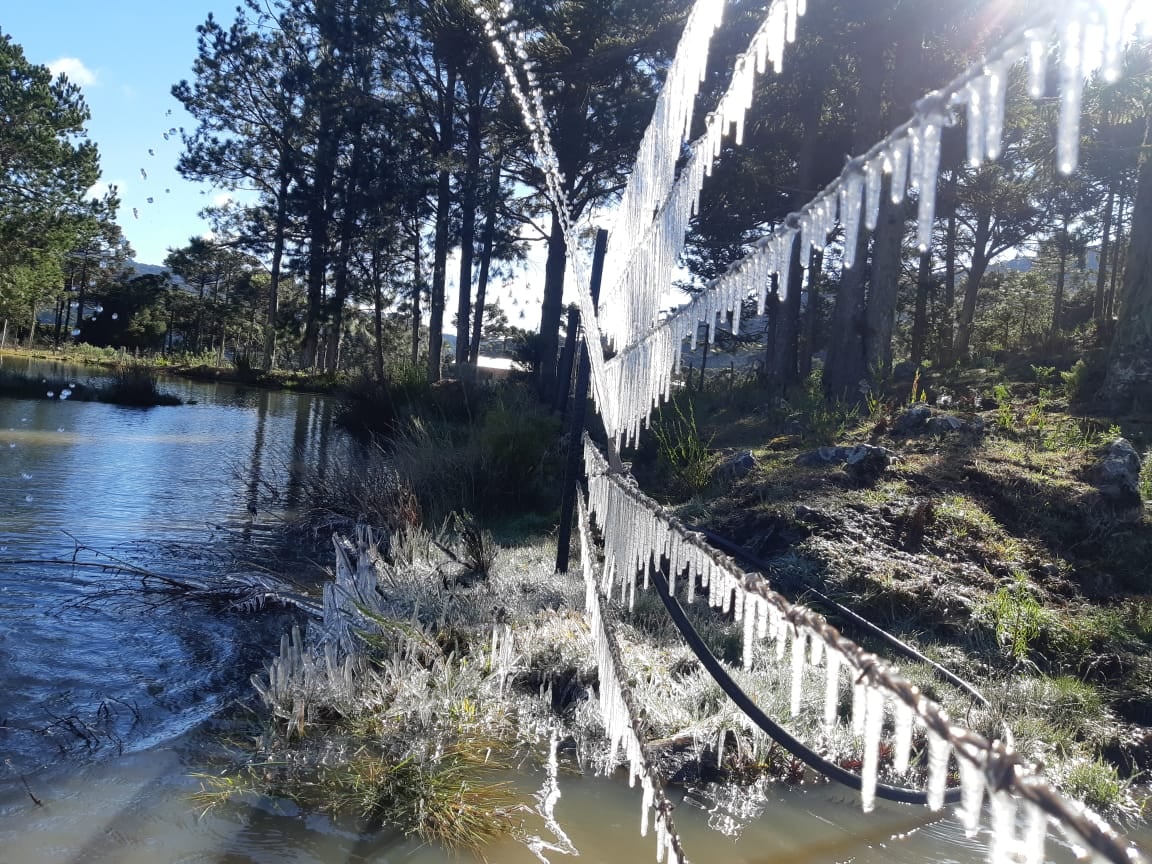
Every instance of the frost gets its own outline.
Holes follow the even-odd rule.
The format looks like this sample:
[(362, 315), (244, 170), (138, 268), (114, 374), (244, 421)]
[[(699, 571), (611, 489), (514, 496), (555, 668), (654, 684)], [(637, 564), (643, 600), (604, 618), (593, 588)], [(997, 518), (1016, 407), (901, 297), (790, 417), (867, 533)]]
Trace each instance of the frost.
[(862, 764), (862, 783), (861, 790), (863, 812), (871, 812), (874, 808), (875, 793), (878, 779), (881, 734), (884, 720), (885, 694), (883, 690), (869, 686), (865, 698), (864, 750)]

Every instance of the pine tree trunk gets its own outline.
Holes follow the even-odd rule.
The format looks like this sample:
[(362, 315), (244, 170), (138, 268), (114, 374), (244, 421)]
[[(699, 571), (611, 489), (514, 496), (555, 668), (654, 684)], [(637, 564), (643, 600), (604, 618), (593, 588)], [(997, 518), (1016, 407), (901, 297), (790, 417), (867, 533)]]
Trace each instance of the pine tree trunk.
[(541, 307), (540, 342), (541, 350), (539, 380), (539, 392), (541, 399), (551, 403), (556, 382), (556, 368), (559, 345), (559, 325), (563, 309), (562, 304), (564, 288), (567, 247), (559, 218), (553, 212), (545, 270), (545, 289)]
[(413, 281), (411, 291), (412, 314), (411, 321), (411, 361), (413, 368), (418, 365), (419, 359), (421, 317), (422, 273), (420, 223), (418, 219), (414, 221), (413, 232)]
[(1112, 223), (1115, 207), (1115, 178), (1109, 180), (1108, 190), (1103, 212), (1101, 242), (1097, 266), (1097, 275), (1093, 307), (1093, 318), (1097, 325), (1098, 332), (1104, 321), (1106, 280), (1108, 257), (1110, 251)]
[(986, 212), (978, 216), (969, 271), (965, 284), (963, 302), (951, 359), (957, 361), (967, 356), (969, 351), (980, 284), (988, 264), (988, 245), (990, 238), (990, 214)]
[(266, 371), (274, 369), (277, 344), (278, 309), (280, 273), (282, 264), (285, 236), (287, 228), (287, 197), (289, 178), (285, 157), (281, 156), (279, 183), (276, 210), (271, 267), (271, 279), (267, 321), (268, 330), (266, 335), (262, 368)]
[(807, 269), (807, 298), (804, 319), (803, 347), (798, 360), (798, 372), (801, 381), (806, 381), (812, 372), (812, 363), (816, 348), (817, 340), (818, 321), (820, 313), (821, 297), (820, 289), (822, 276), (823, 252), (814, 248), (810, 254)]
[(448, 161), (454, 146), (453, 107), (457, 75), (456, 67), (450, 63), (447, 67), (446, 83), (441, 95), (439, 126), (440, 139), (438, 152), (442, 166), (439, 172), (433, 257), (433, 271), (430, 298), (428, 376), (430, 382), (438, 382), (441, 376), (446, 275), (451, 201), (451, 173), (448, 167)]
[(1152, 407), (1152, 152), (1152, 114), (1147, 119), (1136, 192), (1131, 207), (1130, 237), (1124, 268), (1123, 284), (1117, 305), (1119, 313), (1115, 339), (1112, 346), (1103, 394), (1118, 410), (1147, 410)]
[(377, 236), (373, 241), (370, 265), (370, 275), (373, 294), (373, 318), (374, 344), (373, 356), (376, 381), (382, 383), (384, 378), (383, 319), (383, 295), (381, 275), (381, 261), (380, 240)]
[[(467, 364), (469, 356), (472, 272), (475, 248), (476, 194), (480, 170), (482, 130), (481, 126), (482, 114), (480, 99), (480, 68), (474, 64), (465, 81), (468, 107), (467, 114), (467, 161), (461, 187), (461, 254), (460, 258), (455, 360), (459, 368)], [(477, 302), (477, 316), (482, 308), (481, 301)]]
[(1069, 218), (1065, 216), (1058, 240), (1059, 251), (1057, 277), (1053, 295), (1053, 316), (1051, 326), (1051, 339), (1055, 341), (1062, 329), (1062, 324), (1068, 252), (1069, 242), (1068, 238)]
[(799, 380), (799, 351), (801, 296), (803, 288), (804, 270), (800, 252), (801, 239), (798, 234), (793, 241), (793, 252), (787, 277), (787, 293), (782, 303), (778, 302), (773, 306), (771, 315), (779, 317), (774, 340), (768, 344), (774, 348), (768, 356), (775, 366), (775, 377), (782, 392), (786, 392)]
[(884, 179), (881, 195), (881, 209), (874, 237), (870, 289), (865, 312), (865, 362), (871, 384), (876, 385), (890, 374), (893, 362), (892, 342), (902, 264), (901, 256), (905, 225), (903, 204), (893, 204), (890, 198), (888, 177)]
[[(859, 230), (856, 242), (857, 246), (853, 266), (842, 271), (831, 320), (827, 355), (822, 382), (826, 398), (859, 400), (859, 382), (867, 377), (868, 369), (865, 348), (865, 277), (868, 261), (869, 239), (867, 230)], [(887, 70), (884, 53), (887, 41), (882, 34), (883, 26), (878, 22), (861, 35), (862, 50), (859, 60), (859, 87), (856, 95), (852, 143), (853, 152), (864, 152), (878, 136), (881, 123), (878, 108), (881, 104)]]
[(475, 367), (477, 363), (482, 334), (486, 290), (493, 254), (499, 199), (501, 166), (502, 160), (499, 156), (493, 164), (486, 204), (485, 224), (481, 241), (482, 249), (472, 330), (472, 337), (469, 343), (469, 351), (468, 362)]
[(917, 287), (911, 336), (910, 361), (918, 366), (924, 359), (926, 338), (928, 330), (928, 316), (927, 311), (929, 294), (931, 289), (932, 263), (932, 251), (924, 251), (920, 255), (917, 279)]

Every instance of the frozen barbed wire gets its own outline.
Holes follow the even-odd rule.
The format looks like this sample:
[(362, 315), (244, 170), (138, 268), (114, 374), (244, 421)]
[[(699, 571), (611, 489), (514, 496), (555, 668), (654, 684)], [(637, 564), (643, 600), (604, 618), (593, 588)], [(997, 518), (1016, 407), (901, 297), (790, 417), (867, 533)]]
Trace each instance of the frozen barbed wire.
[[(630, 692), (623, 684), (619, 651), (611, 623), (603, 614), (599, 585), (595, 576), (592, 558), (593, 543), (590, 532), (588, 517), (582, 496), (578, 496), (578, 517), (580, 529), (581, 566), (586, 588), (585, 611), (592, 634), (598, 666), (601, 712), (609, 748), (610, 764), (621, 750), (629, 765), (630, 786), (639, 778), (643, 791), (641, 835), (646, 835), (650, 810), (655, 810), (655, 821), (658, 864), (666, 860), (680, 863), (688, 861), (671, 817), (672, 806), (662, 791), (663, 779), (646, 758), (637, 705)], [(603, 569), (608, 570), (610, 565), (606, 558)]]
[[(801, 260), (806, 262), (808, 248), (822, 248), (838, 222), (844, 229), (844, 266), (853, 266), (859, 226), (874, 225), (878, 215), (880, 174), (889, 174), (891, 203), (903, 203), (910, 188), (918, 194), (917, 241), (923, 251), (931, 245), (942, 129), (954, 122), (957, 110), (967, 109), (968, 159), (973, 165), (1000, 157), (1009, 68), (1027, 60), (1033, 97), (1043, 96), (1049, 52), (1054, 43), (1061, 51), (1061, 90), (1057, 140), (1057, 165), (1063, 173), (1074, 171), (1078, 158), (1081, 94), (1085, 77), (1098, 68), (1106, 81), (1119, 76), (1123, 45), (1152, 26), (1152, 6), (1140, 0), (1074, 0), (1011, 32), (980, 61), (916, 103), (912, 117), (855, 159), (849, 160), (841, 174), (806, 204), (752, 244), (751, 251), (691, 301), (658, 324), (651, 325), (659, 299), (668, 286), (675, 259), (663, 234), (646, 252), (637, 268), (670, 275), (657, 278), (623, 276), (619, 292), (626, 297), (613, 305), (624, 310), (626, 323), (614, 334), (626, 344), (604, 365), (606, 399), (596, 401), (610, 436), (622, 442), (635, 440), (654, 407), (667, 398), (684, 339), (694, 339), (701, 323), (706, 325), (710, 338), (718, 316), (734, 314), (746, 298), (754, 295), (761, 313), (770, 278), (777, 277), (782, 301), (786, 296), (794, 237), (801, 236)], [(677, 198), (674, 188), (668, 214), (658, 214), (657, 221), (670, 229), (687, 224), (695, 200)], [(695, 149), (681, 174), (686, 190), (705, 174), (692, 161)], [(862, 220), (857, 205), (857, 183), (864, 185), (866, 203)]]
[[(859, 701), (853, 712), (853, 723), (865, 737), (864, 807), (868, 810), (886, 710), (896, 717), (897, 759), (906, 769), (910, 710), (913, 722), (924, 727), (928, 752), (927, 804), (934, 811), (944, 806), (949, 761), (968, 763), (983, 777), (983, 785), (975, 789), (972, 771), (961, 773), (963, 814), (967, 830), (977, 826), (985, 788), (995, 803), (997, 795), (1035, 807), (1048, 820), (1061, 824), (1098, 857), (1119, 864), (1143, 860), (1137, 850), (1095, 814), (1077, 802), (1066, 799), (1003, 741), (991, 742), (971, 730), (953, 724), (942, 708), (880, 659), (844, 637), (820, 615), (786, 600), (760, 578), (743, 573), (731, 560), (716, 551), (640, 491), (630, 479), (610, 472), (607, 462), (585, 436), (585, 464), (589, 485), (589, 508), (604, 533), (604, 585), (624, 598), (634, 598), (639, 575), (665, 558), (669, 563), (669, 591), (675, 597), (677, 576), (684, 576), (690, 603), (697, 579), (707, 591), (710, 605), (733, 612), (739, 624), (742, 615), (754, 614), (759, 622), (761, 603), (767, 603), (768, 635), (780, 649), (791, 632), (795, 646), (798, 634), (823, 641), (829, 660), (834, 653), (849, 670)], [(1006, 840), (1000, 835), (1003, 820), (993, 819), (993, 860), (1042, 860), (1046, 832), (1036, 829)], [(839, 672), (825, 692), (839, 696)], [(794, 664), (803, 662), (804, 652), (794, 650)]]
[[(804, 5), (793, 0), (773, 0), (745, 49), (734, 61), (732, 77), (716, 108), (706, 118), (705, 131), (689, 145), (689, 154), (680, 175), (672, 185), (672, 173), (679, 158), (682, 141), (688, 131), (675, 124), (682, 117), (690, 118), (696, 88), (673, 90), (687, 104), (662, 114), (660, 102), (652, 122), (665, 121), (668, 127), (654, 138), (665, 143), (663, 152), (642, 152), (621, 203), (607, 253), (603, 294), (605, 305), (616, 313), (604, 318), (604, 333), (615, 348), (632, 342), (653, 324), (683, 248), (691, 218), (696, 214), (701, 190), (729, 132), (736, 147), (742, 145), (745, 115), (752, 106), (756, 75), (763, 75), (770, 64), (777, 73), (782, 69), (785, 43), (794, 40), (797, 20), (804, 12)], [(661, 164), (647, 166), (646, 158), (662, 157)], [(680, 51), (690, 48), (687, 29)], [(643, 192), (632, 193), (634, 181)], [(634, 203), (638, 198), (645, 205), (642, 209)], [(706, 61), (706, 43), (701, 49)]]

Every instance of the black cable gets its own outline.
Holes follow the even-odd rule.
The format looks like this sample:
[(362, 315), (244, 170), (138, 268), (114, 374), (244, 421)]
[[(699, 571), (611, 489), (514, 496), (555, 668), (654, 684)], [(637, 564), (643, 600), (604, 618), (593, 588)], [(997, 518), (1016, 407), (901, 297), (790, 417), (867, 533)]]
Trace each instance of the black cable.
[[(962, 690), (987, 707), (990, 703), (976, 688), (937, 662), (927, 657), (910, 645), (814, 588), (805, 586), (805, 591), (814, 596), (843, 616), (874, 635), (886, 641), (900, 653), (912, 659), (929, 665), (940, 678)], [(712, 544), (763, 573), (769, 572), (769, 565), (752, 555), (748, 550), (732, 541), (707, 529), (686, 525), (690, 530), (700, 533)]]
[[(665, 607), (683, 637), (705, 668), (728, 696), (759, 728), (793, 755), (824, 776), (858, 791), (863, 787), (861, 777), (824, 758), (806, 746), (766, 715), (732, 678), (713, 654), (691, 622), (677, 599), (670, 594), (666, 578), (660, 568), (652, 568), (652, 580)], [(927, 803), (926, 793), (916, 789), (891, 786), (877, 781), (876, 797), (896, 802), (923, 805)], [(957, 787), (946, 790), (944, 799), (947, 804), (961, 801), (961, 789)]]

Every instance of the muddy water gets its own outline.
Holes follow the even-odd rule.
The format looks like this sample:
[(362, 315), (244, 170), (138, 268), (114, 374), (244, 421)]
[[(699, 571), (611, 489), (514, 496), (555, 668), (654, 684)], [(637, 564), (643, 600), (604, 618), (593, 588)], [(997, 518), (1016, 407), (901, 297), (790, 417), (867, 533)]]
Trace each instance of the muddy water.
[[(319, 465), (344, 443), (332, 429), (332, 404), (320, 398), (172, 380), (166, 387), (196, 404), (143, 410), (96, 404), (0, 399), (0, 864), (35, 862), (439, 862), (468, 859), (388, 833), (297, 811), (282, 802), (247, 800), (201, 815), (189, 801), (197, 771), (209, 770), (210, 719), (229, 699), (245, 691), (241, 673), (259, 664), (273, 640), (248, 623), (173, 605), (153, 610), (78, 604), (112, 583), (109, 572), (70, 564), (78, 545), (174, 575), (229, 566), (221, 550), (252, 528), (252, 509), (274, 491), (285, 508), (299, 503), (300, 487), (285, 455), (298, 451)], [(922, 861), (963, 862), (983, 860), (984, 843), (966, 839), (954, 820), (914, 808), (882, 805), (878, 813), (864, 817), (852, 795), (831, 787), (767, 790), (735, 801), (700, 789), (679, 797), (676, 818), (692, 860), (740, 862)], [(583, 860), (613, 862), (648, 860), (654, 846), (638, 836), (639, 794), (619, 778), (589, 778), (572, 771), (562, 776), (556, 816)], [(544, 772), (528, 766), (512, 776), (530, 809)], [(537, 860), (523, 844), (511, 843), (488, 851), (488, 861), (529, 862)], [(553, 843), (540, 818), (526, 810), (525, 830)], [(87, 380), (91, 370), (34, 368)], [(83, 551), (77, 561), (105, 561)]]

